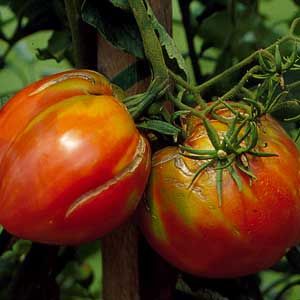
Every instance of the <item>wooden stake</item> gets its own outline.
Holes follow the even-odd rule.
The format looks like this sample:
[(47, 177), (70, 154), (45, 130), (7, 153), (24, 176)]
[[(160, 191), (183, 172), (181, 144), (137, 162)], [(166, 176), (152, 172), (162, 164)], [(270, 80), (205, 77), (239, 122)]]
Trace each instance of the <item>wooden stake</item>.
[[(155, 271), (148, 268), (159, 268), (162, 275), (169, 274), (171, 280), (174, 284), (174, 276), (170, 275), (169, 267), (166, 263), (156, 259), (151, 258), (152, 264), (151, 266), (141, 263), (139, 269), (139, 260), (147, 260), (152, 250), (143, 251), (144, 247), (138, 248), (140, 238), (136, 225), (131, 221), (102, 239), (103, 267), (103, 300), (110, 300), (171, 300), (170, 286), (175, 286), (167, 283), (167, 278), (162, 281), (166, 284), (162, 288), (161, 284), (157, 284), (160, 277), (159, 274), (155, 275)], [(135, 58), (113, 47), (109, 44), (101, 37), (98, 38), (98, 70), (111, 79), (131, 65), (135, 62)], [(171, 33), (172, 15), (172, 11), (171, 0), (164, 0), (160, 1), (154, 0), (148, 1), (159, 20)], [(137, 83), (129, 90), (129, 94), (133, 94), (144, 91), (148, 87), (149, 80), (145, 80)], [(156, 298), (153, 298), (153, 294), (148, 292), (152, 285), (156, 290)], [(164, 295), (164, 298), (157, 295)], [(148, 276), (144, 276), (147, 272)], [(162, 264), (165, 267), (161, 268)]]

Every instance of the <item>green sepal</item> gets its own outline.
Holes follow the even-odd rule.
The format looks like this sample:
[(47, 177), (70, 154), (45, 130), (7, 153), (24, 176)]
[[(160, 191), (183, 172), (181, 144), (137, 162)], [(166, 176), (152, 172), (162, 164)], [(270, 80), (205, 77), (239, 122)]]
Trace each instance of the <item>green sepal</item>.
[(290, 100), (278, 103), (278, 104), (274, 106), (270, 112), (272, 115), (278, 119), (288, 122), (295, 122), (299, 120), (300, 112), (300, 101), (295, 99), (294, 100)]
[(128, 110), (134, 119), (137, 119), (151, 104), (164, 95), (169, 87), (168, 84), (168, 80), (165, 80), (161, 83), (159, 78), (154, 78), (154, 79), (150, 84), (146, 92), (125, 98), (122, 102), (127, 106)]
[(252, 105), (256, 108), (258, 116), (259, 115), (263, 114), (262, 113), (262, 109), (263, 109), (261, 104), (257, 101), (252, 99), (247, 98), (243, 98), (242, 101), (247, 103), (248, 104)]
[(244, 152), (247, 152), (254, 148), (257, 144), (258, 140), (258, 132), (257, 127), (255, 123), (256, 122), (250, 122), (250, 124), (249, 125), (251, 129), (250, 130), (250, 141), (249, 145), (246, 146), (248, 147), (246, 147)]
[(181, 155), (190, 159), (197, 160), (201, 160), (214, 159), (215, 157), (215, 155), (195, 155), (183, 153), (181, 153)]
[(225, 135), (223, 140), (222, 147), (227, 152), (231, 152), (237, 155), (239, 155), (239, 154), (232, 143), (230, 139), (227, 135)]
[(272, 68), (272, 67), (268, 60), (265, 61), (261, 53), (262, 52), (258, 52), (258, 61), (262, 69), (265, 73), (269, 73), (273, 71)]
[(290, 118), (284, 119), (284, 121), (289, 122), (296, 122), (300, 120), (300, 115), (297, 115), (297, 116)]
[(294, 142), (297, 143), (300, 137), (300, 129), (299, 127), (296, 137), (294, 138)]
[(216, 155), (216, 150), (205, 150), (195, 149), (191, 147), (180, 145), (179, 146), (180, 149), (188, 152), (194, 154), (198, 154), (203, 155), (201, 154), (210, 155)]
[(272, 111), (276, 106), (279, 102), (279, 104), (287, 99), (287, 97), (289, 93), (288, 91), (284, 91), (282, 92), (278, 95), (277, 95), (275, 99), (271, 101), (270, 102), (268, 106), (266, 106), (265, 111), (265, 112), (270, 113), (272, 113)]
[(242, 191), (243, 186), (242, 185), (242, 181), (240, 177), (240, 176), (232, 165), (231, 163), (231, 165), (227, 167), (227, 169), (232, 178), (235, 182), (237, 186), (239, 191)]
[(246, 130), (245, 131), (243, 135), (238, 139), (236, 144), (239, 145), (248, 137), (251, 130), (251, 128), (250, 124), (247, 124)]
[(181, 133), (181, 129), (167, 122), (159, 120), (147, 120), (137, 124), (138, 129), (139, 128), (146, 129), (148, 130), (152, 130), (166, 135), (176, 136)]
[(183, 115), (190, 114), (190, 111), (188, 110), (179, 110), (171, 114), (170, 122), (172, 122), (172, 123), (179, 117)]
[(215, 160), (213, 159), (211, 160), (210, 160), (202, 164), (195, 173), (189, 186), (189, 190), (190, 189), (197, 178), (201, 172), (214, 163)]
[(249, 151), (248, 153), (254, 156), (261, 157), (278, 157), (278, 154), (274, 153), (265, 152)]
[(211, 142), (215, 149), (219, 149), (220, 147), (220, 139), (218, 134), (216, 130), (212, 125), (210, 121), (205, 117), (203, 119), (203, 123), (207, 132), (207, 134)]
[(221, 207), (222, 205), (222, 194), (223, 176), (223, 169), (220, 167), (222, 166), (222, 162), (220, 161), (217, 162), (216, 177), (216, 185), (217, 191), (218, 203), (218, 207)]
[[(248, 121), (249, 120), (245, 119), (240, 123), (240, 125), (235, 128), (232, 134), (229, 138), (230, 142), (232, 142), (236, 141), (240, 132)], [(237, 144), (232, 145), (234, 146)]]
[(222, 162), (221, 167), (216, 167), (215, 170), (221, 169), (225, 169), (229, 167), (234, 161), (236, 157), (234, 155), (233, 157), (229, 159), (230, 158), (226, 159), (228, 161), (226, 162), (223, 160), (221, 161), (226, 163), (224, 165)]
[(276, 44), (275, 49), (275, 58), (276, 72), (280, 74), (282, 71), (282, 59), (280, 51), (279, 44)]
[(290, 68), (294, 66), (295, 62), (297, 61), (297, 57), (298, 51), (297, 43), (295, 42), (293, 46), (293, 50), (291, 56), (290, 56), (286, 59), (286, 63), (284, 64), (284, 68), (285, 70), (289, 70)]
[(257, 179), (257, 178), (248, 168), (244, 166), (240, 159), (237, 159), (236, 164), (237, 167), (244, 173), (252, 179)]
[(238, 122), (238, 118), (239, 120), (238, 116), (235, 116), (229, 126), (226, 134), (227, 137), (231, 137), (234, 132), (235, 129)]

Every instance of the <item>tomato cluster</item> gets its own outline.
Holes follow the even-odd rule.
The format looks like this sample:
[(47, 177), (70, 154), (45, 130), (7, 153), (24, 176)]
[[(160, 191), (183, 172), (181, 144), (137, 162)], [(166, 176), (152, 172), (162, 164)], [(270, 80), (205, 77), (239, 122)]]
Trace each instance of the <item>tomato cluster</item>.
[(41, 242), (59, 244), (76, 244), (95, 239), (110, 231), (124, 221), (135, 209), (144, 190), (150, 168), (150, 149), (147, 140), (139, 134), (131, 117), (122, 103), (115, 97), (113, 88), (103, 76), (93, 71), (77, 70), (54, 75), (32, 84), (14, 96), (0, 112), (0, 177), (0, 222), (5, 229), (19, 237)]
[[(145, 190), (150, 170), (150, 148), (148, 142), (137, 130), (133, 120), (126, 108), (119, 100), (111, 84), (101, 74), (86, 70), (74, 70), (51, 76), (30, 85), (14, 96), (0, 111), (0, 224), (7, 230), (18, 237), (51, 244), (77, 244), (98, 238), (111, 231), (127, 219), (136, 208)], [(196, 171), (207, 162), (182, 155), (181, 149), (176, 146), (164, 148), (153, 155), (152, 169), (145, 200), (141, 202), (138, 211), (138, 220), (143, 233), (153, 248), (172, 264), (182, 270), (196, 275), (208, 277), (235, 277), (249, 274), (271, 266), (283, 255), (286, 249), (300, 241), (300, 189), (299, 150), (278, 123), (268, 115), (263, 115), (257, 124), (258, 135), (256, 148), (262, 153), (269, 152), (276, 153), (274, 157), (260, 157), (246, 154), (248, 167), (254, 176), (248, 175), (232, 165), (242, 184), (241, 191), (230, 173), (224, 170), (220, 205), (216, 164), (207, 165), (195, 178)], [(197, 150), (215, 150), (206, 128), (201, 120), (190, 116), (186, 122), (188, 126), (184, 146)], [(228, 124), (212, 118), (209, 122), (221, 140), (228, 129)]]

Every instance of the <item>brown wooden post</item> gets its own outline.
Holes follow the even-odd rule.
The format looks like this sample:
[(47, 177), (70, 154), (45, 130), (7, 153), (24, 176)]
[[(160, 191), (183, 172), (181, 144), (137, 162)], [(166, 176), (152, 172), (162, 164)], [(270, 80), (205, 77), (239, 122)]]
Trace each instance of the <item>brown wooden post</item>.
[[(154, 279), (152, 275), (144, 277), (139, 272), (139, 255), (141, 260), (147, 260), (147, 251), (138, 251), (139, 246), (139, 233), (133, 221), (130, 221), (102, 239), (103, 263), (103, 300), (110, 300), (172, 300), (168, 295), (171, 294), (163, 287), (163, 299), (159, 296), (155, 298), (147, 292), (152, 279)], [(101, 37), (98, 38), (98, 70), (109, 78), (112, 78), (135, 62), (135, 58), (113, 47), (109, 44)], [(172, 7), (171, 0), (150, 0), (149, 2), (159, 21), (171, 32), (172, 18)], [(138, 83), (127, 92), (134, 94), (145, 90), (149, 84), (147, 79)], [(153, 283), (153, 288), (157, 288), (157, 283)], [(141, 282), (145, 280), (150, 281), (147, 283)], [(151, 270), (148, 274), (154, 274)]]

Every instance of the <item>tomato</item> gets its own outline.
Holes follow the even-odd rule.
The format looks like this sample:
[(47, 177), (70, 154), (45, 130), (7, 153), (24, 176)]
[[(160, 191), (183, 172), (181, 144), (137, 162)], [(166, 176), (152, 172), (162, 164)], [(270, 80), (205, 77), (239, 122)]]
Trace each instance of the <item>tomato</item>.
[(95, 72), (84, 70), (75, 70), (51, 76), (35, 83), (24, 89), (14, 96), (0, 112), (0, 177), (0, 223), (9, 232), (19, 237), (35, 241), (54, 244), (76, 244), (92, 240), (102, 236), (124, 222), (135, 209), (145, 187), (150, 168), (150, 149), (147, 141), (137, 130), (133, 120), (123, 104), (115, 97), (113, 88), (103, 76)]
[[(272, 157), (258, 157), (247, 154), (249, 166), (256, 179), (250, 181), (250, 177), (233, 165), (242, 182), (242, 190), (239, 190), (237, 185), (226, 169), (223, 173), (222, 194), (222, 204), (219, 206), (216, 179), (216, 166), (212, 165), (202, 171), (192, 185), (190, 185), (195, 173), (204, 162), (183, 156), (177, 147), (167, 147), (154, 154), (152, 170), (146, 201), (139, 206), (139, 221), (142, 231), (149, 242), (156, 251), (167, 260), (181, 270), (199, 276), (215, 278), (227, 278), (247, 275), (271, 266), (283, 256), (287, 248), (297, 244), (300, 240), (300, 174), (299, 167), (300, 157), (299, 152), (295, 145), (276, 121), (267, 115), (262, 117), (258, 125), (258, 140), (257, 149), (262, 152), (271, 152), (279, 155)], [(195, 149), (213, 149), (203, 124), (194, 124), (188, 137), (184, 144)], [(227, 129), (227, 125), (212, 119), (211, 123), (221, 137)]]

